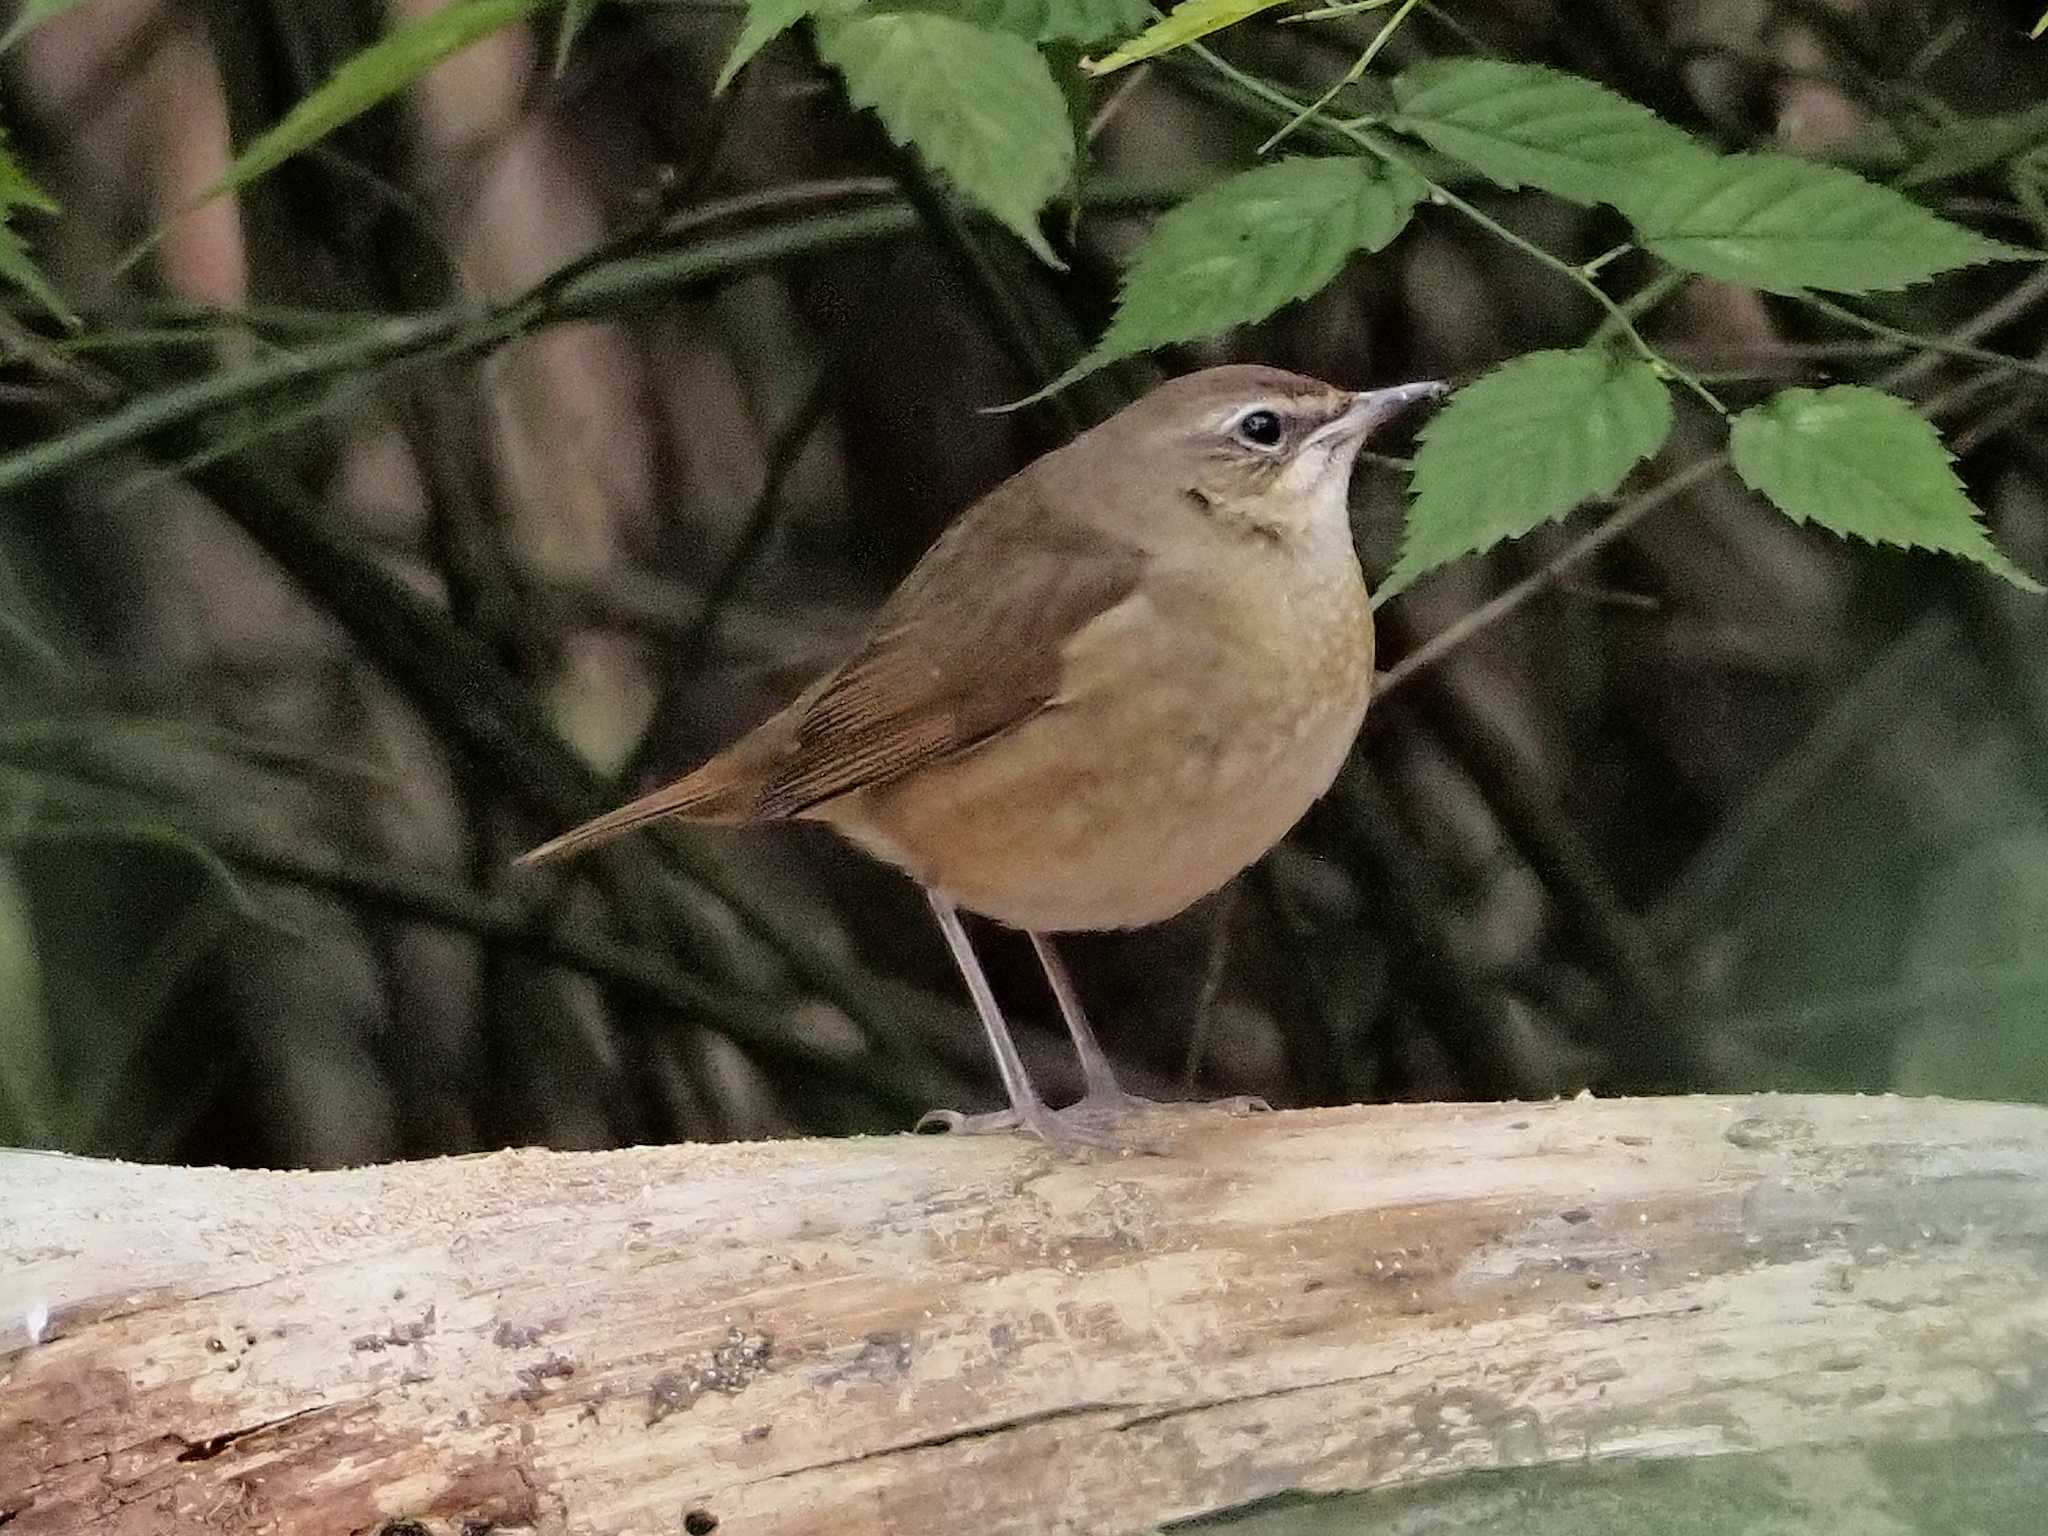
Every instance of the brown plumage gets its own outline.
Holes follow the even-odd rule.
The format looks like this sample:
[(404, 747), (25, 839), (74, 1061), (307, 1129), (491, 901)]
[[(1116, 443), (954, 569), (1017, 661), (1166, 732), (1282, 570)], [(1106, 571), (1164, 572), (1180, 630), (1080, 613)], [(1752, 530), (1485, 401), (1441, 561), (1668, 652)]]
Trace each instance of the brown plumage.
[[(533, 849), (522, 864), (586, 847), (663, 815), (709, 822), (819, 818), (925, 885), (987, 1025), (1018, 1120), (1048, 1138), (1080, 1135), (1035, 1098), (952, 910), (956, 904), (1034, 932), (1131, 926), (1164, 919), (1220, 885), (1273, 844), (1333, 778), (1365, 713), (1373, 656), (1370, 606), (1350, 540), (1345, 486), (1359, 445), (1375, 423), (1438, 385), (1356, 394), (1276, 369), (1229, 366), (1172, 381), (995, 488), (947, 530), (879, 611), (859, 651), (747, 736), (685, 777)], [(1124, 1102), (1048, 947), (1039, 942), (1100, 1115)]]
[(884, 785), (925, 764), (976, 747), (1045, 707), (1059, 691), (1064, 640), (1132, 593), (1143, 564), (1142, 554), (1047, 506), (1036, 478), (1027, 470), (1001, 485), (947, 530), (878, 613), (859, 652), (737, 743), (686, 776), (535, 848), (519, 859), (523, 865), (598, 843), (662, 816), (725, 823), (798, 817), (849, 791)]

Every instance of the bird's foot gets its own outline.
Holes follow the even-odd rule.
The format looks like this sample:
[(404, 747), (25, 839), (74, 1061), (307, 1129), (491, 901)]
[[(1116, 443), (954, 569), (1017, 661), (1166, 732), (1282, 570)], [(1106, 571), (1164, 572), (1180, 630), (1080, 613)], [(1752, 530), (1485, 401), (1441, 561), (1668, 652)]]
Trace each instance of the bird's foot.
[(1067, 1113), (1085, 1112), (1088, 1119), (1099, 1121), (1113, 1121), (1135, 1115), (1164, 1111), (1175, 1113), (1220, 1113), (1236, 1116), (1271, 1112), (1271, 1105), (1262, 1098), (1245, 1094), (1209, 1101), (1158, 1101), (1128, 1093), (1115, 1086), (1106, 1089), (1093, 1089)]
[(1025, 1114), (1013, 1109), (971, 1115), (944, 1109), (928, 1111), (916, 1124), (916, 1132), (972, 1135), (1024, 1131), (1058, 1150), (1087, 1149), (1163, 1155), (1160, 1147), (1119, 1134), (1125, 1121), (1162, 1110), (1179, 1113), (1220, 1113), (1238, 1116), (1271, 1111), (1271, 1106), (1262, 1098), (1241, 1095), (1205, 1102), (1155, 1101), (1112, 1088), (1092, 1091), (1077, 1103), (1059, 1110), (1040, 1105)]
[(1017, 1109), (970, 1115), (951, 1110), (932, 1110), (920, 1118), (915, 1128), (918, 1132), (969, 1135), (1022, 1131), (1035, 1137), (1057, 1151), (1087, 1150), (1161, 1155), (1161, 1148), (1118, 1134), (1118, 1123), (1147, 1101), (1121, 1096), (1120, 1101), (1084, 1100), (1059, 1111), (1040, 1104), (1020, 1113)]

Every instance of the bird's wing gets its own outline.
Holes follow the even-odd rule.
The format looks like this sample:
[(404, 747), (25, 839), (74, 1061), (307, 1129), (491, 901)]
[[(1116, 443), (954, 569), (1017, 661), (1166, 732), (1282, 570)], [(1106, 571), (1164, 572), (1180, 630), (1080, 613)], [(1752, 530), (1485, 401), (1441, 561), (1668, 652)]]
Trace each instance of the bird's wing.
[(942, 537), (880, 611), (860, 652), (796, 705), (753, 814), (768, 817), (796, 815), (842, 794), (890, 782), (915, 768), (966, 751), (1024, 722), (1058, 699), (1066, 647), (1079, 630), (1133, 595), (1143, 563), (1142, 552), (1079, 520), (1048, 509), (1028, 473), (999, 487)]
[(918, 767), (971, 749), (1032, 717), (1059, 697), (1066, 644), (1088, 623), (1132, 597), (1144, 559), (1137, 549), (1046, 507), (1028, 471), (996, 489), (942, 536), (878, 613), (860, 652), (768, 721), (686, 776), (563, 834), (521, 856), (524, 865), (599, 843), (664, 815), (727, 822), (792, 817), (852, 791), (887, 783)]

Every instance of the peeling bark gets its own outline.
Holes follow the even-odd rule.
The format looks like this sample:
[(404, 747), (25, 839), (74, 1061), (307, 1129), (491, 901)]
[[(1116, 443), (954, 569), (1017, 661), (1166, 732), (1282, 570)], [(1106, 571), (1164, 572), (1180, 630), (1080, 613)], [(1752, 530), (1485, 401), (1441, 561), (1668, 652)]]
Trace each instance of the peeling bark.
[(1125, 1532), (1291, 1493), (1379, 1488), (1532, 1463), (2040, 1436), (2048, 1418), (2048, 1110), (1929, 1101), (1776, 1097), (1381, 1108), (1161, 1122), (1169, 1156), (1072, 1162), (1015, 1139), (902, 1138), (481, 1157), (320, 1174), (142, 1167), (0, 1152), (0, 1527), (9, 1536), (512, 1531), (623, 1535)]

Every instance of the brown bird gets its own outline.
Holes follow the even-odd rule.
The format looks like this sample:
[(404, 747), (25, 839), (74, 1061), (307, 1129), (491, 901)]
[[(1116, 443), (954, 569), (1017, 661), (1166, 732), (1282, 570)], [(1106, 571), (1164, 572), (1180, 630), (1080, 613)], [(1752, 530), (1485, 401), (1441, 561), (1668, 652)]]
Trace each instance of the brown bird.
[[(660, 816), (712, 823), (821, 820), (922, 885), (987, 1032), (1012, 1109), (992, 1116), (935, 1115), (961, 1131), (1022, 1127), (1048, 1141), (1115, 1146), (1114, 1122), (1144, 1102), (1121, 1090), (1047, 934), (1158, 923), (1218, 888), (1273, 846), (1332, 781), (1362, 722), (1374, 673), (1373, 621), (1347, 517), (1349, 471), (1370, 430), (1411, 402), (1443, 392), (1436, 382), (1354, 393), (1274, 368), (1227, 365), (1173, 380), (1000, 484), (948, 528), (879, 611), (857, 653), (740, 741), (682, 778), (524, 854), (522, 864), (582, 848)], [(961, 907), (1028, 932), (1078, 1052), (1087, 1096), (1055, 1111), (1036, 1093), (956, 912)]]

